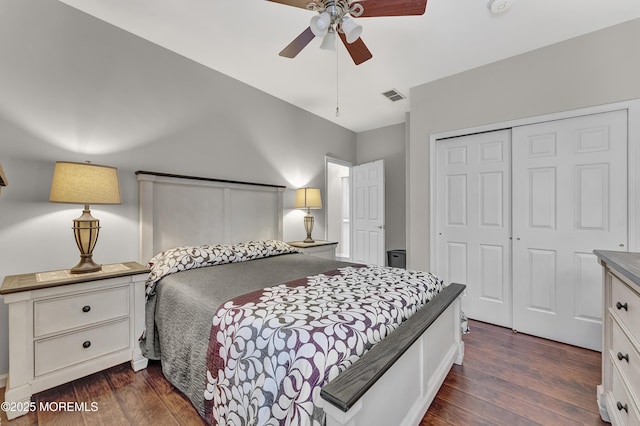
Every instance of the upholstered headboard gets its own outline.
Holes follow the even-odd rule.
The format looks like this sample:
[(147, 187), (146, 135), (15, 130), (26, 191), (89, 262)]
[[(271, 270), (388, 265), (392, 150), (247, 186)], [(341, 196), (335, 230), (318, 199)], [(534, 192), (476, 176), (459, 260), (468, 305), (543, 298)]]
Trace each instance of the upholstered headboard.
[(283, 231), (283, 198), (284, 186), (223, 180), (143, 171), (137, 171), (139, 186), (140, 262), (145, 264), (156, 254), (164, 250), (179, 246), (240, 242), (249, 240), (282, 239)]

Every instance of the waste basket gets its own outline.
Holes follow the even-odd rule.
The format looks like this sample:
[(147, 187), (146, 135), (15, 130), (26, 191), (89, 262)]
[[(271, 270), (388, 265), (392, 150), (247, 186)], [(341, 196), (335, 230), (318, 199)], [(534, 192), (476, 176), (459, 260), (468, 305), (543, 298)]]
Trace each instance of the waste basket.
[(388, 266), (393, 267), (402, 268), (406, 268), (406, 249), (397, 249), (395, 250), (389, 250), (387, 253), (387, 262)]

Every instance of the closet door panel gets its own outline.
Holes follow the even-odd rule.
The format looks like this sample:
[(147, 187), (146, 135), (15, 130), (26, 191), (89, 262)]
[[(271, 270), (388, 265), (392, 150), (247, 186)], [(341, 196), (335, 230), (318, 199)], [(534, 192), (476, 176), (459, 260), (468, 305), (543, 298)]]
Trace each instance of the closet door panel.
[(510, 230), (510, 131), (504, 130), (438, 141), (436, 145), (437, 162), (436, 167), (437, 193), (436, 218), (438, 237), (436, 272), (446, 281), (463, 283), (467, 285), (466, 295), (463, 299), (463, 310), (469, 318), (511, 327)]
[(627, 111), (615, 111), (608, 113), (598, 114), (513, 128), (512, 160), (513, 178), (513, 328), (519, 331), (596, 350), (601, 348), (602, 293), (600, 270), (592, 249), (627, 250)]

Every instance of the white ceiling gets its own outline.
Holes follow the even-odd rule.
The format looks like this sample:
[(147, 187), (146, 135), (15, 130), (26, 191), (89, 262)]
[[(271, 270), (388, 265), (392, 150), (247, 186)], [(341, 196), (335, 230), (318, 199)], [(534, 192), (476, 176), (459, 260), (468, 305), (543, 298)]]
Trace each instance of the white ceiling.
[[(105, 21), (356, 132), (404, 122), (409, 106), (409, 99), (393, 103), (380, 94), (393, 88), (408, 96), (411, 87), (629, 20), (640, 17), (640, 0), (514, 0), (511, 8), (504, 14), (492, 15), (487, 6), (489, 0), (429, 0), (424, 16), (361, 18), (356, 20), (365, 28), (361, 37), (373, 54), (372, 59), (358, 66), (354, 65), (343, 46), (338, 47), (337, 53), (319, 49), (320, 39), (313, 40), (295, 59), (282, 58), (277, 54), (307, 27), (313, 12), (263, 0), (59, 0)], [(335, 116), (337, 100), (340, 107), (340, 117)]]

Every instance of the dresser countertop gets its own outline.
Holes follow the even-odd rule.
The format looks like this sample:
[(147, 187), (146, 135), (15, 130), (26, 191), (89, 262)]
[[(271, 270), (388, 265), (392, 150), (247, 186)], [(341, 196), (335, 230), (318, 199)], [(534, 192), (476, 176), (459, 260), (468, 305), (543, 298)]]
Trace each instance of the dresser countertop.
[(638, 287), (640, 287), (640, 253), (634, 252), (622, 252), (602, 250), (594, 250), (593, 252), (599, 259), (601, 263), (607, 264), (625, 277)]

